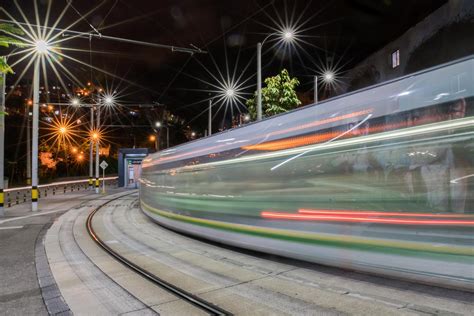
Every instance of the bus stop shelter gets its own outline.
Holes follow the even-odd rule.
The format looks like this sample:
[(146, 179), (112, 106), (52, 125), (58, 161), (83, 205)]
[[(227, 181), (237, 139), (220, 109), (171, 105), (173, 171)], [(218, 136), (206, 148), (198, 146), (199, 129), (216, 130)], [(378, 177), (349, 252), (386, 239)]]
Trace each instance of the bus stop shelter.
[(139, 180), (141, 172), (141, 165), (142, 161), (148, 154), (148, 148), (119, 148), (118, 167), (118, 175), (119, 173), (118, 186), (120, 187), (133, 188), (137, 188), (139, 184), (138, 180)]

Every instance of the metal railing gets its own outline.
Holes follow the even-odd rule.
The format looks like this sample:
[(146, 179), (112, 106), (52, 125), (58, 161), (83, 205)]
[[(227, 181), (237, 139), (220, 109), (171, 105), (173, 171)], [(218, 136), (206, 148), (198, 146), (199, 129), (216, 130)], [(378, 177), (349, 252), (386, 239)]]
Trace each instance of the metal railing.
[[(39, 197), (40, 199), (60, 194), (65, 194), (70, 192), (85, 191), (89, 190), (89, 179), (64, 181), (47, 184), (39, 185), (38, 188)], [(12, 207), (12, 206), (31, 201), (31, 186), (26, 186), (24, 187), (20, 187), (5, 189), (4, 192), (4, 207)], [(117, 185), (118, 177), (114, 176), (112, 177), (105, 177), (104, 179), (106, 186)], [(91, 190), (94, 190), (93, 186)]]

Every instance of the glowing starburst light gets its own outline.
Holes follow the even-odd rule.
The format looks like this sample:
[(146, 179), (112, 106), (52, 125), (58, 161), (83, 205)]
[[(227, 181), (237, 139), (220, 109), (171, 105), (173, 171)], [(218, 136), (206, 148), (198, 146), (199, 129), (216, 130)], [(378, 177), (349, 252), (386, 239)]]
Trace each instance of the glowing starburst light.
[(334, 80), (334, 73), (330, 71), (326, 71), (323, 75), (323, 80), (327, 82), (330, 82)]
[(80, 104), (80, 99), (75, 97), (76, 98), (72, 98), (71, 100), (71, 104), (74, 106), (79, 106)]
[(88, 140), (89, 142), (94, 143), (98, 142), (100, 147), (104, 146), (106, 143), (110, 143), (110, 141), (107, 137), (107, 130), (103, 128), (97, 128), (88, 131)]
[(51, 123), (44, 123), (48, 126), (44, 129), (48, 131), (48, 133), (44, 135), (45, 141), (51, 145), (51, 147), (56, 147), (59, 149), (64, 148), (62, 149), (78, 146), (81, 140), (80, 130), (76, 124), (76, 119), (74, 119), (72, 115), (63, 115), (59, 116), (55, 116)]
[(46, 54), (48, 53), (50, 49), (50, 45), (44, 40), (40, 39), (41, 40), (37, 40), (34, 44), (35, 51), (40, 54)]
[(293, 40), (294, 36), (294, 31), (290, 30), (285, 30), (287, 31), (283, 31), (283, 38), (284, 40), (289, 41)]
[(231, 97), (233, 97), (235, 93), (236, 92), (232, 89), (230, 88), (226, 90), (226, 96)]
[(114, 104), (114, 100), (113, 96), (105, 96), (104, 99), (104, 104), (109, 106)]

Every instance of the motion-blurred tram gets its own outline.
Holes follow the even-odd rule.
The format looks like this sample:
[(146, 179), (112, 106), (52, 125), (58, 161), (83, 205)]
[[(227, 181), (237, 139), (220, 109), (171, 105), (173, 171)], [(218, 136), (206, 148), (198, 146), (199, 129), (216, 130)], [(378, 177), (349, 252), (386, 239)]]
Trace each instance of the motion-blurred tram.
[(473, 291), (474, 280), (474, 57), (470, 57), (362, 90), (171, 148), (149, 155), (143, 162), (140, 190), (140, 200), (143, 211), (158, 223), (179, 231), (236, 246), (323, 264)]

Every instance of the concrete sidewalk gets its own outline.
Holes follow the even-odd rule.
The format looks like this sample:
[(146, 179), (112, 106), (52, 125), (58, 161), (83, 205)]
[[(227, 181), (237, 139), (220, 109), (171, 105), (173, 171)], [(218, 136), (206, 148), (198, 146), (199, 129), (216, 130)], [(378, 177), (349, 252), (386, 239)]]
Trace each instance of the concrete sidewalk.
[[(0, 219), (0, 316), (5, 314), (12, 315), (44, 315), (48, 314), (39, 285), (35, 260), (35, 250), (38, 238), (43, 229), (48, 227), (59, 216), (66, 211), (86, 204), (98, 196), (91, 191), (85, 191), (50, 197), (40, 200), (40, 212), (31, 213), (29, 204), (21, 204), (6, 209), (6, 216)], [(109, 189), (110, 194), (121, 191), (117, 189)]]

